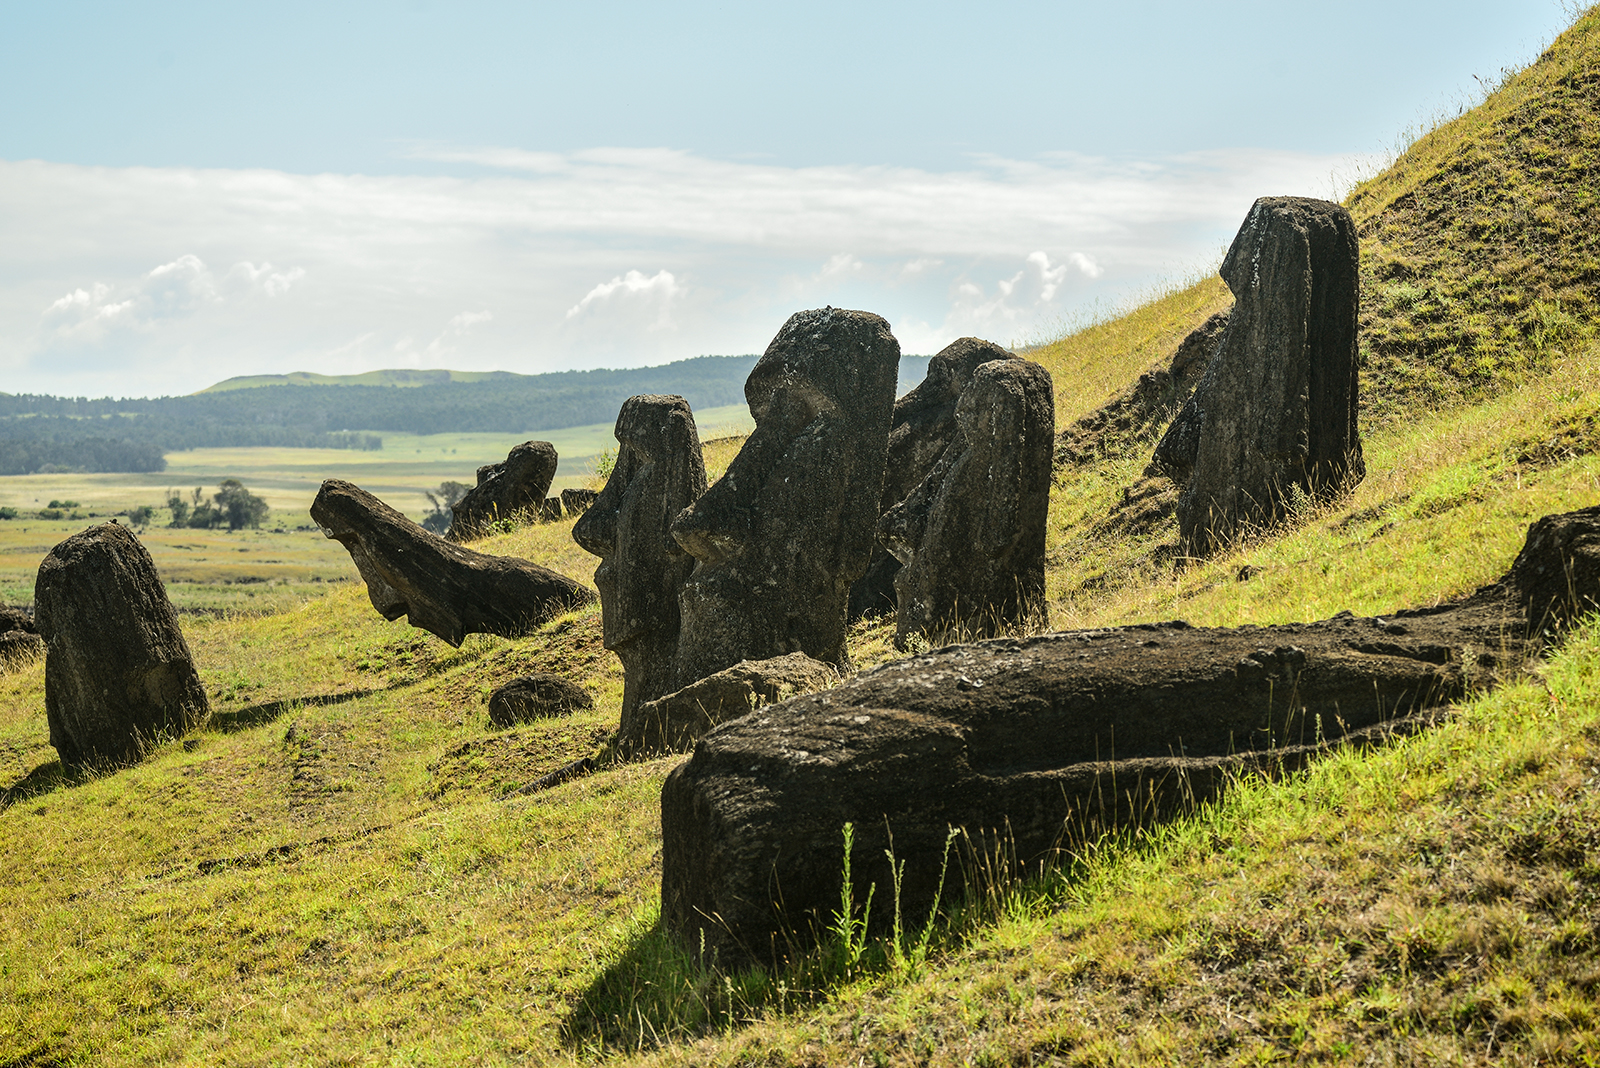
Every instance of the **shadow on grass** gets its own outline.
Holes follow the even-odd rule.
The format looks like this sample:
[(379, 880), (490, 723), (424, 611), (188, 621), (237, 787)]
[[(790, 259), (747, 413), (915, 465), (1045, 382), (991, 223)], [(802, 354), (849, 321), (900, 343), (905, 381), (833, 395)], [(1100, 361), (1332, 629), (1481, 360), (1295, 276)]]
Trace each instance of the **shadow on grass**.
[(0, 811), (35, 797), (65, 786), (75, 785), (86, 780), (90, 776), (66, 771), (58, 759), (54, 759), (49, 762), (38, 766), (17, 782), (0, 790)]
[(369, 689), (359, 689), (339, 693), (290, 698), (253, 705), (230, 711), (214, 712), (210, 718), (208, 728), (219, 733), (234, 733), (272, 722), (285, 713), (298, 708), (336, 705), (368, 696), (377, 691)]

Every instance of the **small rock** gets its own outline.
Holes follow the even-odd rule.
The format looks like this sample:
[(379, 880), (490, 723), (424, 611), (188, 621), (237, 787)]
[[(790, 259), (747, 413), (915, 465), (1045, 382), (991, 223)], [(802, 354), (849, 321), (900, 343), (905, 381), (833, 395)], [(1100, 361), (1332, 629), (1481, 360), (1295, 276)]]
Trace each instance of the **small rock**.
[(763, 705), (831, 685), (838, 677), (834, 669), (799, 652), (760, 661), (745, 661), (696, 682), (675, 693), (641, 705), (617, 736), (618, 753), (631, 757), (663, 752), (686, 751), (697, 739), (714, 726), (746, 714)]
[(517, 678), (493, 691), (488, 704), (489, 719), (497, 726), (505, 727), (535, 719), (566, 715), (593, 707), (593, 699), (583, 688), (558, 676), (542, 673)]

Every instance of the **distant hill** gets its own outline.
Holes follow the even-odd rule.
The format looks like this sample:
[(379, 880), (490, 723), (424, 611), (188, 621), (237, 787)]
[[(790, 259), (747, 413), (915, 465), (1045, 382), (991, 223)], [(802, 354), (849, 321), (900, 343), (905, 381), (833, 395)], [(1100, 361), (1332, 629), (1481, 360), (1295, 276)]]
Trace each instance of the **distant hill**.
[(465, 382), (506, 381), (537, 377), (502, 371), (473, 372), (442, 369), (385, 369), (350, 375), (325, 375), (312, 372), (297, 371), (286, 374), (237, 376), (209, 386), (197, 392), (207, 393), (276, 385), (376, 386), (419, 387)]

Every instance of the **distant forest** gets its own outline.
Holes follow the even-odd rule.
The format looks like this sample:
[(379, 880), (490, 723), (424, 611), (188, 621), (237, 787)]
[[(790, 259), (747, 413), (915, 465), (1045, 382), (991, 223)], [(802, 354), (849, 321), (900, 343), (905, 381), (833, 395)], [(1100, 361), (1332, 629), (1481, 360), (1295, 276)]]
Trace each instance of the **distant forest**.
[(162, 453), (206, 447), (260, 446), (380, 449), (382, 439), (375, 433), (529, 432), (613, 421), (624, 399), (635, 394), (673, 393), (685, 396), (696, 410), (743, 402), (743, 384), (758, 357), (702, 357), (644, 369), (574, 371), (410, 387), (353, 385), (277, 385), (149, 399), (96, 399), (0, 394), (0, 475), (66, 470), (92, 472), (151, 472), (166, 469)]

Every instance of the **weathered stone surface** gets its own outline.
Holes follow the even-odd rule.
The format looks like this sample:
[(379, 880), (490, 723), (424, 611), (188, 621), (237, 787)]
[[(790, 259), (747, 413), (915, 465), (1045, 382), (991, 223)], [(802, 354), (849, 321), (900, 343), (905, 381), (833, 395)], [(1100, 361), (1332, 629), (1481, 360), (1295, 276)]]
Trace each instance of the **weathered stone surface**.
[[(992, 361), (1016, 359), (1013, 353), (991, 342), (967, 336), (956, 341), (931, 358), (923, 382), (895, 402), (892, 413), (883, 486), (878, 507), (879, 517), (908, 496), (928, 476), (956, 434), (956, 405), (978, 366)], [(896, 610), (894, 579), (902, 564), (884, 545), (875, 541), (865, 573), (851, 587), (848, 615), (849, 620)]]
[(162, 738), (175, 737), (204, 722), (210, 713), (207, 697), (173, 609), (147, 550), (129, 530), (112, 522), (87, 529), (58, 544), (41, 564), (35, 586), (36, 627), (46, 642), (45, 701), (51, 741), (65, 767), (133, 763)]
[(559, 459), (556, 449), (549, 441), (527, 441), (513, 448), (503, 462), (478, 468), (476, 486), (452, 506), (453, 520), (448, 537), (453, 541), (471, 540), (482, 535), (491, 522), (532, 514), (536, 518), (541, 516), (549, 486), (555, 475)]
[(10, 632), (38, 633), (33, 614), (22, 608), (0, 605), (0, 633)]
[(534, 719), (565, 715), (593, 707), (593, 698), (583, 687), (553, 674), (540, 673), (516, 678), (491, 692), (488, 704), (489, 719), (497, 726), (505, 727)]
[(539, 519), (543, 522), (551, 522), (562, 518), (564, 513), (562, 498), (559, 495), (545, 498), (539, 508)]
[(784, 326), (747, 379), (746, 396), (757, 426), (720, 480), (673, 522), (672, 534), (697, 561), (680, 599), (682, 622), (676, 678), (685, 685), (745, 659), (758, 660), (797, 651), (837, 666), (846, 662), (844, 638), (850, 585), (865, 571), (875, 534), (900, 348), (882, 317), (865, 312), (827, 308), (795, 314)]
[(976, 369), (956, 408), (957, 433), (928, 477), (879, 520), (879, 540), (905, 565), (894, 580), (898, 603), (897, 641), (902, 647), (908, 635), (958, 630), (966, 636), (987, 636), (1044, 614), (1045, 540), (1054, 440), (1053, 385), (1048, 371), (1029, 360), (1012, 358), (985, 363)]
[(389, 621), (405, 615), (412, 626), (427, 630), (455, 647), (470, 633), (488, 633), (509, 637), (523, 636), (560, 613), (593, 602), (595, 594), (579, 583), (529, 561), (474, 552), (433, 535), (365, 490), (342, 480), (325, 480), (311, 508), (311, 516), (327, 537), (340, 541), (347, 549), (367, 586), (370, 602)]
[(696, 426), (688, 401), (676, 395), (641, 395), (624, 401), (614, 430), (620, 448), (606, 485), (573, 527), (572, 536), (582, 549), (601, 558), (594, 577), (601, 596), (604, 644), (622, 660), (625, 678), (620, 729), (629, 733), (636, 707), (675, 689), (675, 663), (680, 631), (679, 594), (695, 562), (669, 534), (672, 519), (706, 492), (707, 479)]
[(1337, 492), (1363, 477), (1365, 472), (1358, 428), (1358, 365), (1356, 341), (1358, 302), (1358, 239), (1350, 214), (1337, 204), (1304, 198), (1259, 198), (1226, 255), (1220, 273), (1237, 299), (1220, 347), (1201, 381), (1156, 449), (1154, 463), (1184, 487), (1177, 508), (1183, 549), (1202, 556), (1286, 515), (1286, 502), (1297, 488), (1309, 498)]
[(32, 661), (45, 652), (44, 640), (39, 636), (31, 613), (23, 609), (0, 605), (0, 672)]
[(636, 715), (619, 731), (616, 741), (619, 754), (630, 757), (685, 750), (713, 726), (747, 714), (757, 708), (799, 693), (824, 688), (838, 679), (835, 669), (798, 652), (760, 661), (743, 661), (664, 697), (641, 705)]
[(1080, 467), (1138, 443), (1148, 443), (1162, 424), (1174, 418), (1203, 376), (1226, 329), (1230, 313), (1225, 311), (1214, 314), (1182, 340), (1169, 362), (1150, 367), (1133, 384), (1104, 405), (1079, 419), (1060, 433), (1056, 453), (1056, 464)]
[[(1430, 709), (1516, 674), (1566, 620), (1600, 601), (1600, 507), (1536, 523), (1510, 574), (1463, 601), (1374, 619), (1342, 614), (1318, 623), (1213, 630), (1172, 623), (956, 645), (868, 672), (828, 691), (776, 704), (711, 730), (663, 787), (663, 919), (687, 946), (704, 946), (728, 965), (760, 960), (808, 938), (839, 904), (842, 824), (855, 825), (854, 881), (861, 896), (875, 882), (874, 909), (888, 907), (890, 831), (896, 857), (906, 863), (900, 903), (912, 918), (931, 907), (948, 826), (960, 827), (984, 849), (1004, 840), (1007, 864), (1030, 869), (1103, 827), (1155, 819), (1216, 794), (1238, 770), (1293, 768), (1330, 745), (1374, 739), (1427, 722)], [(1552, 623), (1530, 637), (1529, 612)], [(951, 876), (958, 891), (964, 867), (952, 861)]]
[(594, 503), (598, 495), (594, 490), (578, 488), (568, 488), (561, 491), (560, 496), (564, 513), (570, 516), (581, 516)]

